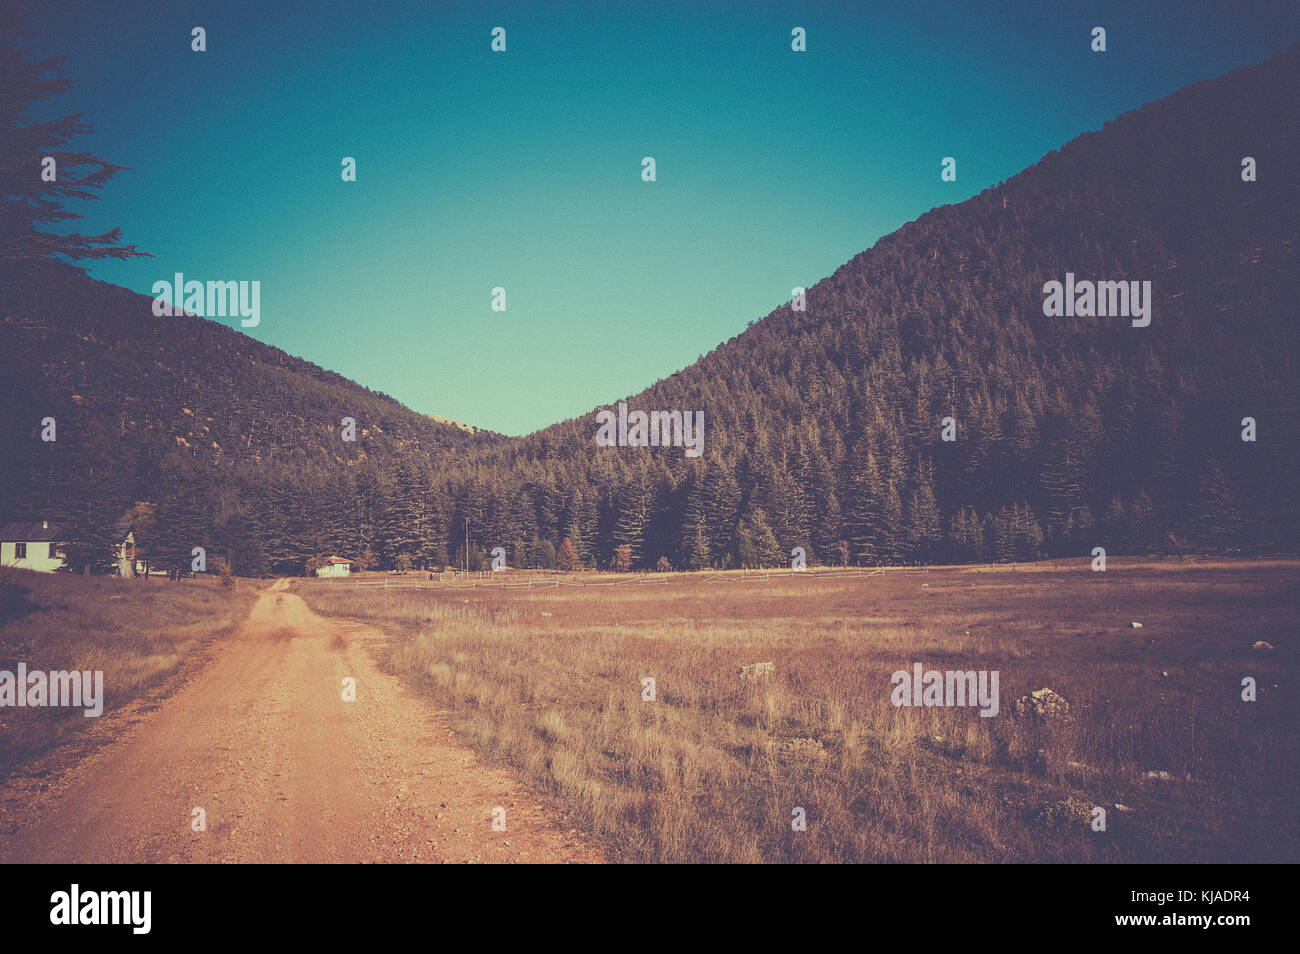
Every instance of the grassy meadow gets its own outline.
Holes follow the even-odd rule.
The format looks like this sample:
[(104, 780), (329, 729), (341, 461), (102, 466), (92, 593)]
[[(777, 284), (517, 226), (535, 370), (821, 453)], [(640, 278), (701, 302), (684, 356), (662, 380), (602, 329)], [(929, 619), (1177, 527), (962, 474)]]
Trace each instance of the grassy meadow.
[[(30, 670), (102, 670), (104, 674), (104, 715), (164, 684), (207, 640), (230, 631), (247, 616), (255, 597), (255, 583), (243, 581), (236, 587), (220, 586), (214, 578), (198, 578), (175, 584), (159, 577), (148, 580), (124, 580), (117, 577), (38, 573), (4, 567), (0, 587), (0, 670), (15, 672), (20, 661)], [(97, 720), (84, 717), (82, 708), (4, 708), (0, 708), (0, 780), (15, 771), (19, 766), (86, 730)]]
[[(1300, 564), (1292, 562), (1138, 563), (1111, 558), (1107, 572), (1093, 573), (1087, 560), (1003, 567), (891, 570), (876, 574), (665, 574), (616, 586), (500, 587), (485, 583), (385, 588), (340, 581), (295, 581), (295, 588), (317, 612), (359, 620), (388, 634), (387, 663), (452, 715), (453, 724), (478, 750), (515, 766), (532, 787), (578, 815), (617, 860), (679, 862), (1067, 862), (1298, 861), (1299, 810), (1292, 790), (1300, 772), (1295, 637), (1300, 620)], [(983, 719), (976, 708), (894, 708), (890, 675), (917, 662), (928, 669), (1000, 671), (1000, 713)], [(1016, 715), (1014, 700), (1047, 686), (1071, 704), (1068, 716), (1042, 718)], [(741, 666), (773, 662), (771, 675), (742, 680)], [(1245, 676), (1257, 680), (1258, 701), (1241, 700)], [(1092, 830), (1092, 808), (1106, 809), (1106, 831)], [(644, 677), (655, 679), (655, 702), (642, 700)], [(796, 806), (806, 813), (806, 831), (791, 830)], [(570, 579), (610, 583), (618, 577), (588, 574)]]

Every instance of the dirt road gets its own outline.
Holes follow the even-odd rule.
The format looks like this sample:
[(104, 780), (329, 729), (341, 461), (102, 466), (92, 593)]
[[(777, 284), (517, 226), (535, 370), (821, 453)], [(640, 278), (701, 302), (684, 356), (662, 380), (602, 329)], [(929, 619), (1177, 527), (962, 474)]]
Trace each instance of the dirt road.
[[(236, 633), (213, 644), (207, 660), (175, 694), (158, 705), (104, 717), (92, 730), (112, 739), (73, 765), (45, 767), (0, 789), (0, 860), (4, 862), (593, 862), (603, 857), (553, 821), (506, 770), (485, 763), (456, 740), (439, 714), (395, 677), (378, 669), (367, 643), (384, 638), (379, 633), (319, 617), (281, 581), (261, 593), (248, 620)], [(506, 831), (493, 831), (493, 811), (503, 807)], [(344, 701), (344, 678), (355, 678), (355, 701)], [(206, 831), (194, 831), (197, 808), (205, 811)]]

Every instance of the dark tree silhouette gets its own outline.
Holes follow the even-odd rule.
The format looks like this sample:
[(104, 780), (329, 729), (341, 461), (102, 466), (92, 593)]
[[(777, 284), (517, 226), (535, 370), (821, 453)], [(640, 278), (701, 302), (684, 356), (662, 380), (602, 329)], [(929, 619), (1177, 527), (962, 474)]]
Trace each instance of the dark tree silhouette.
[(68, 200), (95, 199), (104, 185), (125, 167), (114, 165), (91, 154), (65, 148), (75, 138), (92, 130), (79, 113), (44, 122), (33, 119), (33, 106), (69, 91), (71, 82), (59, 75), (64, 57), (32, 62), (19, 44), (26, 35), (23, 10), (18, 3), (0, 3), (0, 240), (0, 288), (15, 284), (24, 278), (44, 279), (50, 264), (109, 258), (122, 259), (145, 255), (133, 245), (122, 245), (119, 227), (99, 235), (59, 234), (42, 228), (83, 217), (65, 206)]

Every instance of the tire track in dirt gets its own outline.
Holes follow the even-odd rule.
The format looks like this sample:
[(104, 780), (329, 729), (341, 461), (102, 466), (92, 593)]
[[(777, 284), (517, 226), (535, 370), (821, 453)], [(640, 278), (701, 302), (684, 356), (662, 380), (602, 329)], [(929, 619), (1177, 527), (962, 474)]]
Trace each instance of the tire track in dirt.
[[(456, 740), (443, 718), (430, 704), (376, 665), (372, 648), (384, 635), (319, 617), (281, 581), (261, 593), (246, 623), (211, 647), (212, 660), (159, 707), (124, 725), (118, 737), (51, 779), (11, 779), (0, 794), (5, 804), (5, 834), (0, 837), (0, 862), (136, 863), (141, 862), (600, 862), (602, 854), (552, 821), (509, 771), (483, 761)], [(492, 810), (505, 807), (507, 831), (491, 831)], [(356, 702), (342, 700), (343, 677), (356, 679)], [(191, 830), (193, 808), (205, 809), (207, 831)]]

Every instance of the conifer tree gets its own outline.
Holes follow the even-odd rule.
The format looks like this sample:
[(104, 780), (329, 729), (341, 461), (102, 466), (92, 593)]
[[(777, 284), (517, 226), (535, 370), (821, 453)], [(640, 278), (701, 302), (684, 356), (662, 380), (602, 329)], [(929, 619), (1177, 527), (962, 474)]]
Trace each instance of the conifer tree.
[[(21, 4), (0, 4), (0, 115), (5, 123), (0, 136), (0, 168), (5, 174), (0, 196), (0, 290), (15, 286), (22, 280), (52, 275), (51, 264), (111, 258), (124, 259), (145, 255), (132, 245), (121, 245), (121, 231), (117, 227), (98, 235), (58, 234), (47, 227), (83, 217), (65, 206), (67, 200), (92, 199), (123, 168), (89, 154), (63, 148), (76, 138), (92, 131), (79, 114), (39, 121), (33, 118), (33, 107), (71, 90), (71, 82), (60, 75), (62, 59), (28, 61), (18, 44), (24, 33), (25, 12)], [(52, 180), (39, 174), (46, 156), (54, 158), (56, 175)]]
[(1200, 541), (1217, 549), (1223, 549), (1235, 543), (1243, 522), (1233, 491), (1222, 469), (1213, 457), (1208, 463), (1200, 484), (1197, 506), (1193, 522)]
[(932, 484), (928, 478), (928, 472), (922, 471), (916, 488), (912, 493), (907, 513), (907, 545), (911, 555), (921, 562), (932, 562), (943, 539), (941, 516), (935, 498)]
[(782, 561), (782, 549), (769, 525), (764, 511), (760, 507), (750, 506), (746, 511), (739, 523), (737, 533), (737, 548), (738, 562), (742, 567), (753, 568), (770, 567), (780, 565)]
[(566, 536), (562, 541), (556, 556), (557, 568), (563, 571), (573, 571), (579, 567), (579, 559), (577, 551), (570, 538)]
[(850, 458), (848, 476), (848, 502), (845, 516), (851, 559), (860, 564), (880, 562), (887, 548), (886, 519), (886, 498), (889, 488), (883, 485), (880, 471), (870, 441), (865, 436), (857, 444)]

